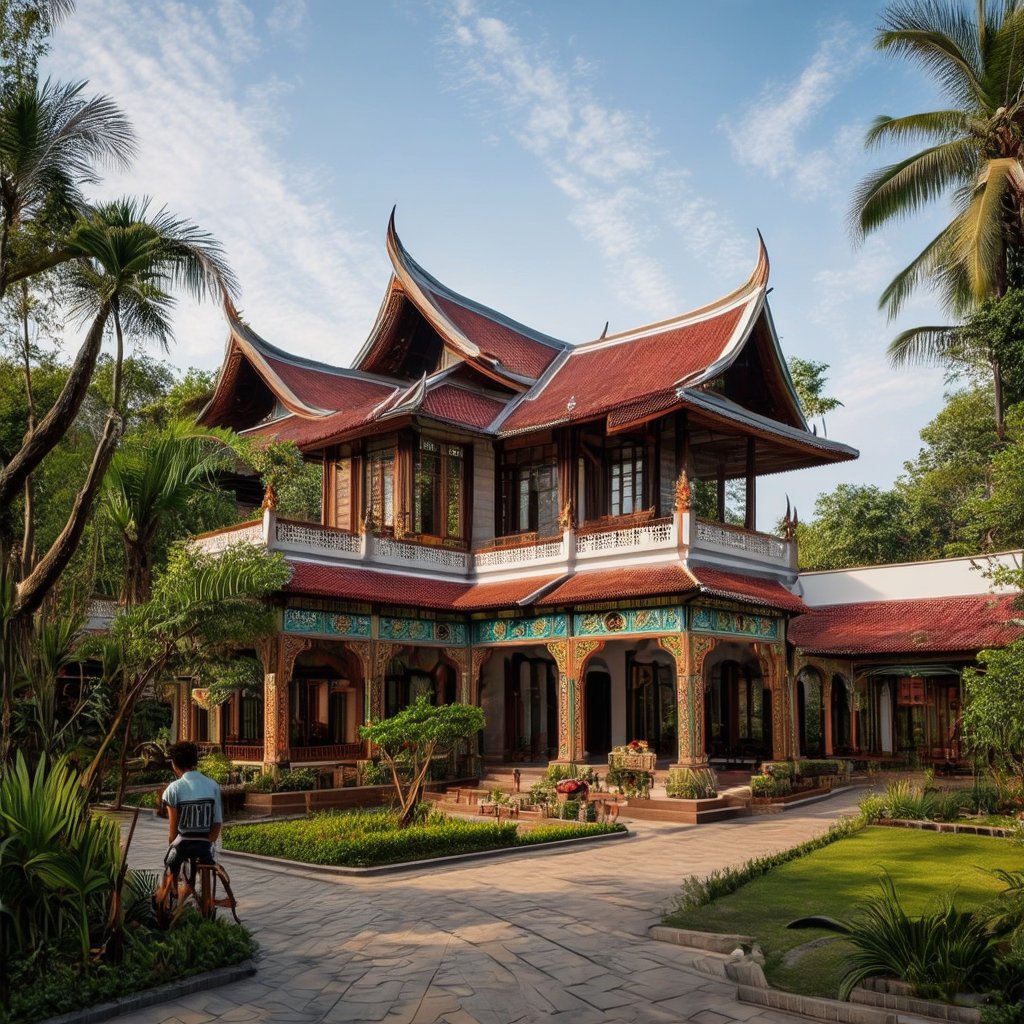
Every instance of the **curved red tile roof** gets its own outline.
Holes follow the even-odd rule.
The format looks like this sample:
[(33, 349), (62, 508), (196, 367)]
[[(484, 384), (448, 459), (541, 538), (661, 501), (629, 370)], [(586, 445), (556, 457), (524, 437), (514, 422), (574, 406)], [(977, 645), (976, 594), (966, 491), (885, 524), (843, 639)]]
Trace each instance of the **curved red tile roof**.
[(346, 372), (333, 373), (315, 368), (298, 365), (260, 353), (268, 366), (294, 395), (306, 404), (327, 411), (336, 411), (373, 400), (378, 403), (394, 391), (394, 386), (367, 377)]
[(666, 565), (583, 571), (578, 572), (569, 579), (541, 597), (536, 603), (541, 605), (572, 604), (593, 601), (604, 601), (628, 598), (691, 593), (698, 589), (696, 581), (680, 563)]
[(788, 633), (789, 642), (808, 653), (861, 655), (874, 654), (909, 654), (975, 652), (986, 647), (1003, 647), (1024, 635), (1024, 629), (1007, 623), (1022, 614), (1014, 607), (1015, 595), (970, 595), (856, 603), (815, 608), (791, 621)]
[(432, 291), (431, 298), (445, 316), (472, 342), (484, 353), (498, 359), (502, 366), (518, 375), (537, 379), (559, 354), (558, 349), (531, 338), (507, 325), (457, 303)]
[(506, 403), (451, 384), (443, 384), (428, 391), (424, 398), (419, 410), (423, 414), (457, 424), (484, 430), (491, 424), (505, 407)]
[(690, 571), (697, 579), (704, 594), (740, 602), (759, 605), (784, 611), (797, 612), (807, 610), (804, 601), (792, 593), (779, 581), (701, 566), (690, 567)]
[(284, 588), (288, 592), (350, 600), (368, 603), (421, 607), (433, 610), (462, 611), (467, 612), (513, 606), (559, 577), (554, 576), (532, 577), (495, 583), (478, 583), (377, 572), (365, 569), (289, 560), (293, 575)]
[(596, 418), (620, 406), (635, 405), (650, 401), (660, 405), (673, 395), (677, 381), (705, 370), (721, 356), (747, 308), (744, 304), (698, 321), (670, 327), (648, 334), (573, 349), (533, 398), (521, 402), (500, 425), (500, 434), (511, 434), (553, 425)]

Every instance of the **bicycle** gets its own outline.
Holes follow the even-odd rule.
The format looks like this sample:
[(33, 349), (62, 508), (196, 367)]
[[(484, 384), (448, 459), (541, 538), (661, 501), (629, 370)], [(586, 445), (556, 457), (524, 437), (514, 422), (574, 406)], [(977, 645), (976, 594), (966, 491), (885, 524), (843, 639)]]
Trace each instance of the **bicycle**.
[[(236, 911), (237, 901), (232, 890), (229, 875), (221, 865), (211, 860), (203, 860), (199, 854), (187, 858), (182, 864), (172, 885), (168, 886), (163, 899), (157, 899), (157, 892), (153, 896), (153, 909), (157, 924), (161, 928), (166, 930), (174, 924), (189, 904), (193, 905), (204, 919), (215, 920), (218, 909), (229, 909), (236, 923), (241, 923)], [(223, 889), (224, 895), (217, 896), (218, 883)]]

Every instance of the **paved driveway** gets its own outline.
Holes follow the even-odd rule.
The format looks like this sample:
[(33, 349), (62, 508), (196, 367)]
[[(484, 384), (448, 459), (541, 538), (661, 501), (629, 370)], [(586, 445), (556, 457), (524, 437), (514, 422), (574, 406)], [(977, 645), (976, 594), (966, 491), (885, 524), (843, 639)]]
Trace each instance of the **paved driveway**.
[[(273, 871), (225, 858), (245, 922), (254, 929), (262, 950), (258, 974), (252, 979), (118, 1018), (125, 1024), (229, 1022), (325, 1022), (384, 1021), (406, 1024), (509, 1024), (554, 1018), (578, 1024), (612, 1021), (776, 1024), (797, 1019), (737, 1003), (732, 987), (693, 967), (694, 953), (646, 938), (682, 878), (790, 846), (825, 830), (834, 818), (855, 808), (857, 794), (845, 793), (801, 810), (698, 827), (637, 822), (633, 838), (562, 853), (539, 853), (371, 879), (315, 876), (297, 870)], [(166, 824), (140, 820), (132, 853), (133, 864), (157, 867), (165, 850)]]

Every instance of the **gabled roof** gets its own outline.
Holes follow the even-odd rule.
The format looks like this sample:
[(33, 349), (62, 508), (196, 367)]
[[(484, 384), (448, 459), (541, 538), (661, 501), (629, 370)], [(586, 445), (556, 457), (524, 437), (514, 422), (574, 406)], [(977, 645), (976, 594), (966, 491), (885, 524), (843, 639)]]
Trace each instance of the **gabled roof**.
[(198, 418), (205, 425), (240, 425), (230, 422), (238, 400), (241, 391), (248, 390), (243, 384), (251, 383), (245, 372), (256, 375), (279, 406), (289, 414), (285, 419), (323, 420), (343, 409), (346, 419), (357, 417), (360, 411), (367, 413), (397, 391), (398, 385), (393, 381), (299, 357), (275, 347), (263, 339), (244, 322), (230, 303), (224, 303), (229, 332), (225, 358), (211, 399)]
[(1022, 636), (1024, 629), (1009, 622), (1021, 613), (1015, 609), (1015, 594), (952, 596), (841, 604), (815, 608), (793, 620), (789, 625), (788, 638), (790, 643), (810, 654), (839, 655), (973, 653), (988, 647), (1003, 647)]
[(395, 326), (403, 299), (411, 302), (439, 335), (449, 352), (475, 366), (482, 374), (519, 391), (535, 382), (558, 355), (568, 347), (566, 343), (532, 329), (451, 290), (423, 269), (406, 251), (397, 234), (393, 209), (388, 225), (387, 250), (392, 262), (394, 273), (375, 325), (367, 341), (354, 362), (354, 367), (372, 372), (378, 368), (384, 355), (395, 342)]

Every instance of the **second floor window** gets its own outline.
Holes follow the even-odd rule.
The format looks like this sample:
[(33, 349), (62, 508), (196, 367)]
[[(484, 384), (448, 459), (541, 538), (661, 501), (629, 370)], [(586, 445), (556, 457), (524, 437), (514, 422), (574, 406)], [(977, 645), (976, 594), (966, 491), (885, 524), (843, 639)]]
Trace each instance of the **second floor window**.
[(392, 448), (371, 453), (367, 459), (366, 504), (368, 517), (374, 530), (393, 530), (395, 518), (394, 498), (395, 494), (395, 453)]
[(520, 449), (506, 453), (502, 470), (502, 493), (503, 499), (502, 520), (502, 533), (509, 534), (530, 531), (544, 537), (552, 536), (558, 533), (559, 500), (557, 463), (554, 444)]
[(463, 531), (463, 480), (464, 450), (462, 446), (421, 436), (416, 456), (414, 479), (413, 533), (452, 539), (461, 539)]
[(624, 445), (608, 452), (610, 488), (610, 513), (614, 516), (631, 514), (643, 509), (645, 489), (645, 449), (638, 445)]

